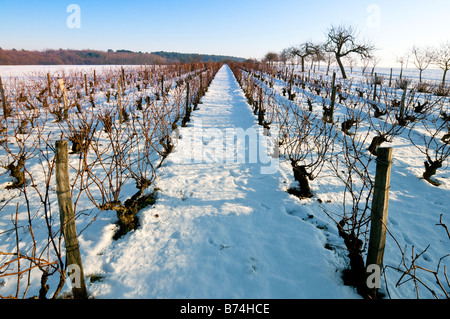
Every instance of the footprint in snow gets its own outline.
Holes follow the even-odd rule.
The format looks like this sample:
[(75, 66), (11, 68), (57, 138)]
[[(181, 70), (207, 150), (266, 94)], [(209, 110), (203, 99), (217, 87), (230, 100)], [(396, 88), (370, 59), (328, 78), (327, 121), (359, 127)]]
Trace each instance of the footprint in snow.
[(222, 251), (229, 248), (231, 248), (233, 247), (228, 245), (222, 244), (219, 245), (219, 250)]
[(256, 273), (258, 269), (258, 267), (256, 265), (257, 260), (255, 258), (251, 257), (249, 257), (251, 262), (250, 269), (251, 272), (255, 274), (256, 274)]
[(208, 236), (208, 240), (207, 240), (209, 244), (217, 248), (219, 249), (217, 250), (224, 251), (226, 249), (231, 248), (233, 247), (225, 244), (216, 244), (214, 240), (213, 240), (211, 236)]
[(180, 196), (182, 201), (186, 201), (187, 199), (192, 197), (193, 196), (193, 192), (187, 193), (185, 190), (184, 193), (181, 189), (180, 191)]
[(170, 238), (175, 239), (180, 239), (181, 237), (181, 235), (179, 231), (175, 231), (170, 237)]
[(409, 236), (405, 233), (404, 232), (403, 237), (406, 243), (411, 244), (409, 245), (413, 245), (413, 243)]
[(394, 225), (398, 225), (399, 224), (397, 220), (394, 218), (389, 218), (389, 222)]

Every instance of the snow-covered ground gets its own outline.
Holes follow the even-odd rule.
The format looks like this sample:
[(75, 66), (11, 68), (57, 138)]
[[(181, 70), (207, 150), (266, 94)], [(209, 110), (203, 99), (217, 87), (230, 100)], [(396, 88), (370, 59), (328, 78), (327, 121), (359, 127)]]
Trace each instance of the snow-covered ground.
[[(342, 188), (328, 172), (313, 182), (314, 198), (301, 201), (285, 192), (293, 180), (291, 165), (280, 159), (279, 167), (274, 174), (263, 174), (262, 170), (268, 167), (268, 161), (261, 158), (255, 163), (234, 163), (224, 162), (223, 139), (228, 129), (239, 128), (249, 132), (253, 129), (261, 138), (261, 131), (243, 94), (228, 68), (224, 67), (217, 75), (198, 110), (194, 112), (189, 127), (181, 129), (175, 152), (170, 155), (156, 184), (160, 191), (155, 207), (141, 211), (142, 228), (117, 242), (94, 244), (86, 261), (87, 271), (105, 276), (103, 281), (91, 285), (90, 292), (99, 298), (359, 298), (354, 289), (343, 285), (340, 272), (349, 265), (342, 240), (338, 235), (336, 226), (323, 211), (338, 212), (342, 207)], [(403, 137), (388, 145), (396, 149), (392, 171), (388, 227), (393, 237), (388, 236), (384, 265), (401, 268), (402, 256), (396, 240), (405, 254), (406, 263), (411, 260), (411, 248), (418, 254), (430, 245), (425, 254), (417, 262), (419, 266), (434, 270), (440, 258), (450, 252), (450, 245), (443, 228), (437, 225), (441, 213), (445, 217), (449, 195), (448, 171), (442, 170), (438, 178), (444, 183), (438, 189), (419, 179), (423, 163), (414, 147)], [(386, 282), (391, 298), (416, 298), (413, 283), (395, 286), (402, 274), (388, 267), (380, 290), (386, 294)], [(420, 298), (433, 298), (430, 294), (421, 290)], [(420, 277), (433, 280), (432, 274), (424, 273)]]
[(95, 70), (108, 70), (122, 67), (118, 65), (31, 65), (15, 66), (17, 65), (10, 66), (2, 65), (0, 68), (0, 76), (5, 79), (10, 77), (19, 78), (24, 78), (32, 76), (34, 74), (43, 74), (47, 73), (54, 74), (60, 74), (64, 72), (87, 72)]
[[(352, 287), (343, 285), (341, 273), (348, 265), (347, 254), (334, 222), (323, 212), (338, 212), (342, 207), (343, 189), (328, 169), (310, 184), (315, 195), (312, 199), (301, 200), (285, 192), (293, 183), (292, 166), (281, 158), (271, 158), (273, 147), (271, 140), (266, 138), (230, 69), (225, 65), (217, 74), (197, 110), (193, 112), (188, 126), (179, 129), (174, 152), (169, 155), (161, 168), (154, 187), (158, 189), (156, 204), (137, 213), (141, 224), (139, 228), (116, 241), (112, 239), (116, 219), (113, 212), (95, 212), (96, 220), (84, 224), (79, 239), (89, 295), (97, 299), (154, 298), (178, 299), (193, 298), (239, 298), (336, 299), (361, 298)], [(434, 271), (440, 258), (450, 252), (450, 242), (441, 226), (436, 226), (442, 213), (443, 222), (449, 224), (450, 172), (445, 166), (436, 175), (442, 185), (437, 188), (420, 179), (423, 168), (423, 158), (403, 135), (388, 145), (394, 148), (390, 195), (388, 226), (393, 236), (387, 238), (385, 257), (385, 265), (401, 268), (402, 258), (410, 262), (412, 246), (417, 254), (429, 247), (416, 264)], [(389, 268), (381, 283), (381, 291), (385, 294), (387, 286), (391, 298), (416, 298), (413, 281), (395, 287), (402, 274)], [(1, 233), (12, 227), (7, 221), (10, 217), (0, 216), (0, 248), (10, 245)], [(1, 296), (14, 293), (14, 286), (0, 287)], [(426, 273), (421, 278), (433, 284), (434, 275)], [(256, 152), (241, 152), (256, 145), (258, 156), (252, 157)], [(420, 298), (433, 298), (429, 292), (421, 290)], [(227, 148), (229, 139), (233, 140), (236, 135), (236, 147)], [(18, 71), (7, 71), (17, 75), (31, 68)], [(70, 288), (66, 284), (64, 291), (69, 292)], [(448, 257), (441, 266), (448, 265)], [(29, 292), (36, 294), (36, 287)], [(406, 253), (401, 255), (399, 247)], [(241, 138), (247, 136), (248, 142)]]
[[(393, 67), (392, 72), (393, 79), (398, 78), (402, 73), (402, 77), (417, 81), (419, 80), (419, 70), (411, 63), (409, 67), (405, 68)], [(434, 82), (438, 84), (441, 83), (444, 71), (441, 69), (430, 67), (422, 71), (422, 80), (425, 82)], [(363, 78), (371, 75), (372, 71), (372, 66), (368, 66), (365, 70), (360, 66), (356, 66), (352, 68), (346, 66), (345, 69), (346, 73), (349, 78)], [(388, 80), (392, 69), (388, 67), (374, 67), (374, 72)], [(322, 64), (311, 70), (310, 66), (305, 65), (305, 72), (313, 72), (325, 74), (327, 70), (327, 66)], [(335, 71), (340, 77), (340, 69), (337, 65), (333, 64), (330, 66), (329, 73)], [(301, 70), (301, 65), (296, 65), (296, 70)], [(446, 84), (448, 84), (450, 80), (448, 76), (446, 78)]]
[[(262, 141), (262, 133), (241, 90), (228, 67), (224, 67), (218, 72), (198, 110), (192, 114), (190, 126), (181, 129), (175, 152), (168, 156), (156, 185), (159, 189), (157, 201), (153, 207), (142, 210), (139, 214), (142, 224), (141, 228), (116, 242), (99, 242), (81, 237), (82, 246), (86, 250), (85, 265), (87, 274), (94, 273), (105, 277), (103, 281), (90, 285), (89, 292), (97, 298), (359, 298), (353, 289), (343, 285), (338, 269), (344, 267), (344, 261), (335, 252), (325, 249), (327, 237), (313, 222), (307, 221), (307, 211), (297, 199), (287, 194), (285, 190), (291, 179), (289, 168), (285, 166), (268, 175), (261, 172), (270, 165), (259, 158), (256, 162), (249, 159), (229, 161), (225, 159), (222, 138), (234, 128), (243, 130), (250, 134), (254, 132)], [(234, 151), (242, 150), (240, 144)]]
[[(408, 135), (410, 131), (418, 138), (420, 134), (428, 134), (420, 123), (413, 128), (409, 127), (388, 143), (383, 143), (383, 147), (393, 147), (393, 159), (390, 186), (390, 196), (388, 222), (387, 226), (389, 230), (384, 258), (385, 274), (384, 272), (381, 292), (392, 298), (433, 298), (433, 293), (438, 292), (439, 297), (446, 296), (436, 282), (436, 278), (429, 270), (439, 273), (439, 280), (444, 283), (447, 295), (450, 287), (445, 277), (448, 273), (444, 267), (448, 264), (450, 257), (450, 241), (445, 228), (439, 225), (442, 214), (442, 222), (449, 224), (450, 183), (448, 165), (448, 158), (435, 177), (442, 184), (438, 187), (432, 186), (421, 178), (424, 171), (424, 162), (426, 158), (419, 150), (412, 145)], [(336, 219), (343, 215), (344, 189), (329, 166), (325, 165), (323, 172), (312, 183), (315, 196), (313, 200), (302, 200), (303, 208), (310, 211), (310, 215), (321, 216), (326, 212)], [(305, 109), (307, 96), (312, 98), (314, 112), (321, 117), (323, 98), (312, 93), (307, 89), (303, 90), (295, 87), (294, 91), (297, 95), (295, 103), (301, 103)], [(273, 87), (268, 94), (273, 95), (277, 101), (283, 100), (283, 103), (292, 103), (280, 94), (287, 83), (275, 79)], [(346, 105), (336, 103), (334, 113), (337, 123), (348, 116)], [(349, 79), (364, 89), (368, 89), (360, 75), (351, 74)], [(434, 119), (430, 122), (442, 124), (442, 120), (439, 116), (439, 107), (437, 106), (433, 114), (428, 115)], [(373, 136), (372, 129), (366, 118), (359, 126), (359, 130), (368, 131)], [(414, 282), (409, 275), (403, 274), (408, 270), (414, 273), (423, 283)], [(448, 110), (450, 100), (446, 97), (440, 100), (444, 110)], [(375, 164), (373, 161), (368, 167), (373, 177), (375, 173)], [(427, 94), (416, 93), (416, 98), (423, 99)], [(326, 223), (327, 232), (336, 225)], [(340, 251), (343, 243), (338, 241), (336, 249)], [(419, 75), (410, 70), (407, 74), (413, 77)], [(361, 101), (356, 99), (352, 102), (360, 105)], [(342, 142), (343, 134), (337, 137)], [(414, 292), (417, 286), (420, 293)], [(266, 75), (266, 81), (271, 76)], [(443, 257), (439, 268), (437, 267)], [(332, 241), (332, 246), (337, 242)]]

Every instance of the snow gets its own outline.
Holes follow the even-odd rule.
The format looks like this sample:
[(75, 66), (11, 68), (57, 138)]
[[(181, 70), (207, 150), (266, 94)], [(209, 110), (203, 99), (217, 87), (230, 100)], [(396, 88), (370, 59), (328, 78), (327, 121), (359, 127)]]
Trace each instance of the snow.
[[(284, 159), (272, 157), (274, 142), (260, 127), (230, 69), (224, 65), (217, 74), (197, 110), (191, 114), (191, 122), (174, 133), (175, 149), (162, 164), (154, 186), (157, 190), (157, 203), (138, 212), (140, 227), (116, 241), (112, 239), (115, 229), (115, 212), (99, 212), (82, 201), (78, 205), (82, 213), (77, 222), (82, 259), (90, 296), (99, 299), (157, 298), (168, 299), (361, 299), (354, 288), (343, 284), (342, 271), (348, 267), (347, 251), (334, 223), (324, 211), (338, 213), (342, 210), (343, 188), (329, 167), (325, 166), (321, 175), (311, 183), (314, 198), (301, 200), (285, 192), (293, 183), (292, 167)], [(393, 269), (411, 261), (411, 249), (417, 254), (429, 247), (416, 263), (425, 268), (435, 270), (439, 259), (450, 252), (450, 243), (442, 227), (436, 225), (443, 213), (443, 222), (449, 224), (450, 173), (445, 163), (435, 177), (443, 184), (437, 188), (421, 179), (424, 158), (410, 142), (405, 131), (388, 145), (394, 148), (390, 194), (388, 226), (391, 235), (387, 238), (384, 264), (389, 266), (381, 283), (381, 291), (396, 299), (415, 299), (416, 295), (412, 281), (395, 287), (402, 274)], [(0, 209), (0, 251), (15, 250), (11, 219), (16, 209), (10, 200), (19, 195), (1, 188), (4, 205)], [(13, 281), (0, 279), (0, 295), (14, 294), (16, 288)], [(1, 74), (19, 76), (35, 69), (31, 67), (1, 69)], [(33, 285), (28, 294), (38, 294), (40, 274), (32, 276)], [(37, 238), (46, 229), (44, 220), (40, 225), (36, 217), (34, 229)], [(431, 285), (435, 284), (433, 275), (425, 272), (421, 276)], [(257, 141), (257, 156), (247, 150), (255, 145), (245, 140)], [(434, 298), (426, 289), (421, 291), (420, 298)], [(237, 136), (236, 145), (230, 148), (225, 142)], [(19, 220), (27, 220), (26, 210), (20, 210)], [(21, 240), (20, 247), (28, 247), (29, 236)], [(2, 175), (0, 182), (4, 187), (8, 178)], [(346, 114), (343, 110), (336, 109), (336, 114)], [(62, 291), (71, 292), (67, 284)], [(59, 70), (55, 66), (44, 70)], [(52, 203), (57, 200), (52, 192)], [(56, 210), (52, 218), (58, 219)], [(441, 267), (448, 264), (447, 258)]]
[(285, 192), (287, 179), (280, 170), (273, 174), (261, 174), (262, 163), (234, 162), (225, 164), (222, 157), (215, 158), (213, 154), (218, 148), (197, 134), (203, 149), (201, 159), (210, 158), (212, 163), (207, 163), (194, 157), (191, 164), (184, 156), (196, 145), (194, 130), (199, 122), (204, 131), (237, 128), (260, 130), (242, 92), (229, 69), (225, 66), (218, 72), (198, 110), (193, 113), (190, 126), (181, 130), (181, 137), (177, 143), (175, 152), (168, 157), (156, 185), (160, 189), (156, 205), (140, 212), (142, 227), (129, 236), (105, 247), (100, 257), (95, 251), (86, 258), (86, 273), (94, 272), (105, 276), (105, 280), (90, 287), (90, 293), (97, 298), (221, 298), (359, 298), (353, 289), (344, 285), (336, 269), (342, 262), (333, 252), (324, 248), (326, 238), (322, 231), (309, 222), (301, 220), (305, 215), (300, 202)]
[(10, 66), (2, 65), (0, 68), (0, 75), (3, 79), (8, 78), (26, 78), (32, 76), (35, 74), (49, 73), (51, 74), (62, 74), (65, 72), (93, 72), (93, 70), (108, 70), (118, 68), (121, 66), (117, 65), (24, 65), (20, 66), (14, 65)]

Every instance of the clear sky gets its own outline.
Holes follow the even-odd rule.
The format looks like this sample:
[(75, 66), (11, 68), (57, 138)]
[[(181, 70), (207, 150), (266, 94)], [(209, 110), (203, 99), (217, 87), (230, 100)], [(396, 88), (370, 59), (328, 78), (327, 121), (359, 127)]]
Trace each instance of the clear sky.
[[(444, 0), (314, 0), (281, 0), (277, 1), (259, 0), (184, 0), (149, 1), (137, 0), (120, 1), (114, 0), (68, 0), (27, 1), (21, 0), (0, 0), (0, 47), (6, 49), (44, 50), (49, 49), (86, 49), (109, 50), (125, 49), (144, 52), (161, 51), (230, 55), (248, 58), (261, 58), (269, 51), (279, 52), (284, 48), (310, 40), (317, 42), (324, 41), (326, 29), (332, 24), (348, 23), (357, 27), (361, 38), (370, 39), (377, 48), (377, 54), (386, 66), (391, 65), (397, 56), (402, 55), (415, 44), (421, 46), (434, 46), (450, 39), (450, 0)], [(79, 16), (74, 15), (75, 11), (66, 11), (71, 3), (80, 7)], [(80, 24), (70, 28), (67, 19)]]

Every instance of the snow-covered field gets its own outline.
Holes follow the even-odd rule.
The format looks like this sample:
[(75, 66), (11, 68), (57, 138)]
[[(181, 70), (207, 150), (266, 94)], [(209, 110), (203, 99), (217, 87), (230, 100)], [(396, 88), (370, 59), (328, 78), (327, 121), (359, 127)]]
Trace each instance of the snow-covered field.
[[(230, 69), (224, 65), (216, 76), (198, 109), (192, 113), (188, 126), (179, 129), (174, 150), (159, 169), (159, 176), (154, 186), (158, 189), (156, 204), (137, 213), (141, 224), (139, 228), (116, 241), (112, 239), (116, 218), (114, 212), (98, 212), (90, 213), (97, 218), (80, 217), (84, 222), (79, 238), (84, 270), (90, 296), (100, 299), (113, 298), (159, 298), (172, 299), (208, 298), (228, 299), (233, 298), (338, 299), (361, 298), (353, 287), (345, 286), (341, 277), (342, 271), (348, 267), (347, 253), (336, 226), (325, 212), (339, 212), (342, 208), (343, 188), (327, 169), (311, 184), (314, 198), (301, 200), (285, 192), (293, 183), (292, 167), (283, 159), (269, 157), (273, 148), (272, 141), (265, 136)], [(392, 268), (402, 268), (402, 261), (411, 262), (411, 252), (418, 254), (426, 250), (415, 263), (427, 269), (435, 270), (440, 258), (450, 253), (450, 241), (442, 226), (437, 225), (443, 213), (442, 222), (449, 224), (450, 172), (446, 162), (435, 177), (442, 183), (438, 188), (421, 179), (424, 159), (411, 144), (405, 134), (395, 138), (389, 146), (394, 148), (390, 194), (388, 226), (391, 235), (387, 239), (384, 264), (391, 266), (382, 277), (380, 291), (395, 299), (417, 298), (413, 280), (396, 286), (402, 274)], [(251, 143), (232, 148), (233, 160), (229, 160), (229, 150), (224, 150), (224, 139), (243, 133), (256, 140), (258, 157), (240, 151), (252, 147)], [(12, 246), (11, 217), (0, 210), (0, 251)], [(19, 76), (30, 71), (34, 67), (1, 67), (0, 76)], [(417, 276), (443, 297), (436, 288), (434, 275), (417, 268)], [(0, 276), (0, 295), (12, 295), (16, 288), (13, 281), (3, 281)], [(420, 288), (420, 298), (434, 298), (427, 289)], [(29, 295), (38, 295), (39, 283), (30, 287)], [(448, 257), (441, 265), (440, 276), (450, 261)], [(44, 220), (36, 229), (45, 227)], [(66, 285), (63, 290), (70, 293), (70, 288)], [(30, 243), (21, 242), (23, 248)], [(2, 189), (0, 195), (9, 191)], [(60, 69), (55, 67), (40, 70)]]
[(108, 70), (121, 67), (118, 65), (38, 65), (8, 66), (2, 65), (0, 68), (0, 75), (3, 79), (12, 77), (17, 78), (24, 78), (32, 76), (34, 74), (43, 74), (47, 73), (54, 74), (63, 73), (64, 71), (69, 72), (90, 72), (94, 70)]
[[(393, 78), (399, 77), (401, 73), (403, 78), (407, 78), (413, 80), (419, 80), (419, 71), (411, 62), (409, 66), (402, 69), (398, 67), (388, 68), (390, 67), (375, 67), (374, 70), (377, 74), (385, 77), (385, 79), (389, 79), (390, 74), (392, 68), (392, 74)], [(422, 71), (422, 80), (426, 82), (435, 82), (440, 83), (442, 80), (444, 70), (430, 67)], [(351, 68), (345, 65), (345, 70), (348, 76), (353, 78), (364, 77), (371, 75), (372, 71), (372, 66), (368, 66), (364, 69), (363, 67), (359, 66), (355, 66)], [(327, 70), (327, 66), (321, 65), (311, 70), (317, 73), (325, 74)], [(335, 71), (340, 74), (340, 70), (338, 66), (331, 63), (329, 71)], [(311, 68), (305, 65), (305, 72), (308, 72)], [(301, 65), (297, 65), (296, 68), (301, 71)], [(446, 76), (446, 83), (448, 84), (450, 80)]]
[[(343, 266), (343, 261), (332, 251), (325, 249), (326, 235), (312, 222), (305, 222), (307, 210), (302, 208), (302, 204), (284, 191), (290, 180), (290, 169), (281, 169), (272, 174), (261, 174), (261, 168), (269, 166), (259, 160), (255, 163), (222, 161), (224, 152), (219, 132), (232, 128), (254, 129), (261, 136), (260, 131), (243, 94), (229, 69), (224, 66), (216, 77), (198, 110), (194, 112), (191, 126), (181, 129), (181, 138), (177, 143), (175, 152), (169, 156), (156, 185), (160, 190), (156, 205), (141, 212), (142, 228), (115, 243), (100, 243), (90, 240), (89, 253), (85, 260), (87, 273), (96, 273), (105, 276), (104, 281), (91, 286), (90, 290), (94, 297), (103, 298), (353, 298), (358, 297), (352, 289), (342, 285), (337, 269)], [(196, 136), (195, 130), (205, 132)], [(195, 156), (189, 156), (192, 150)]]

